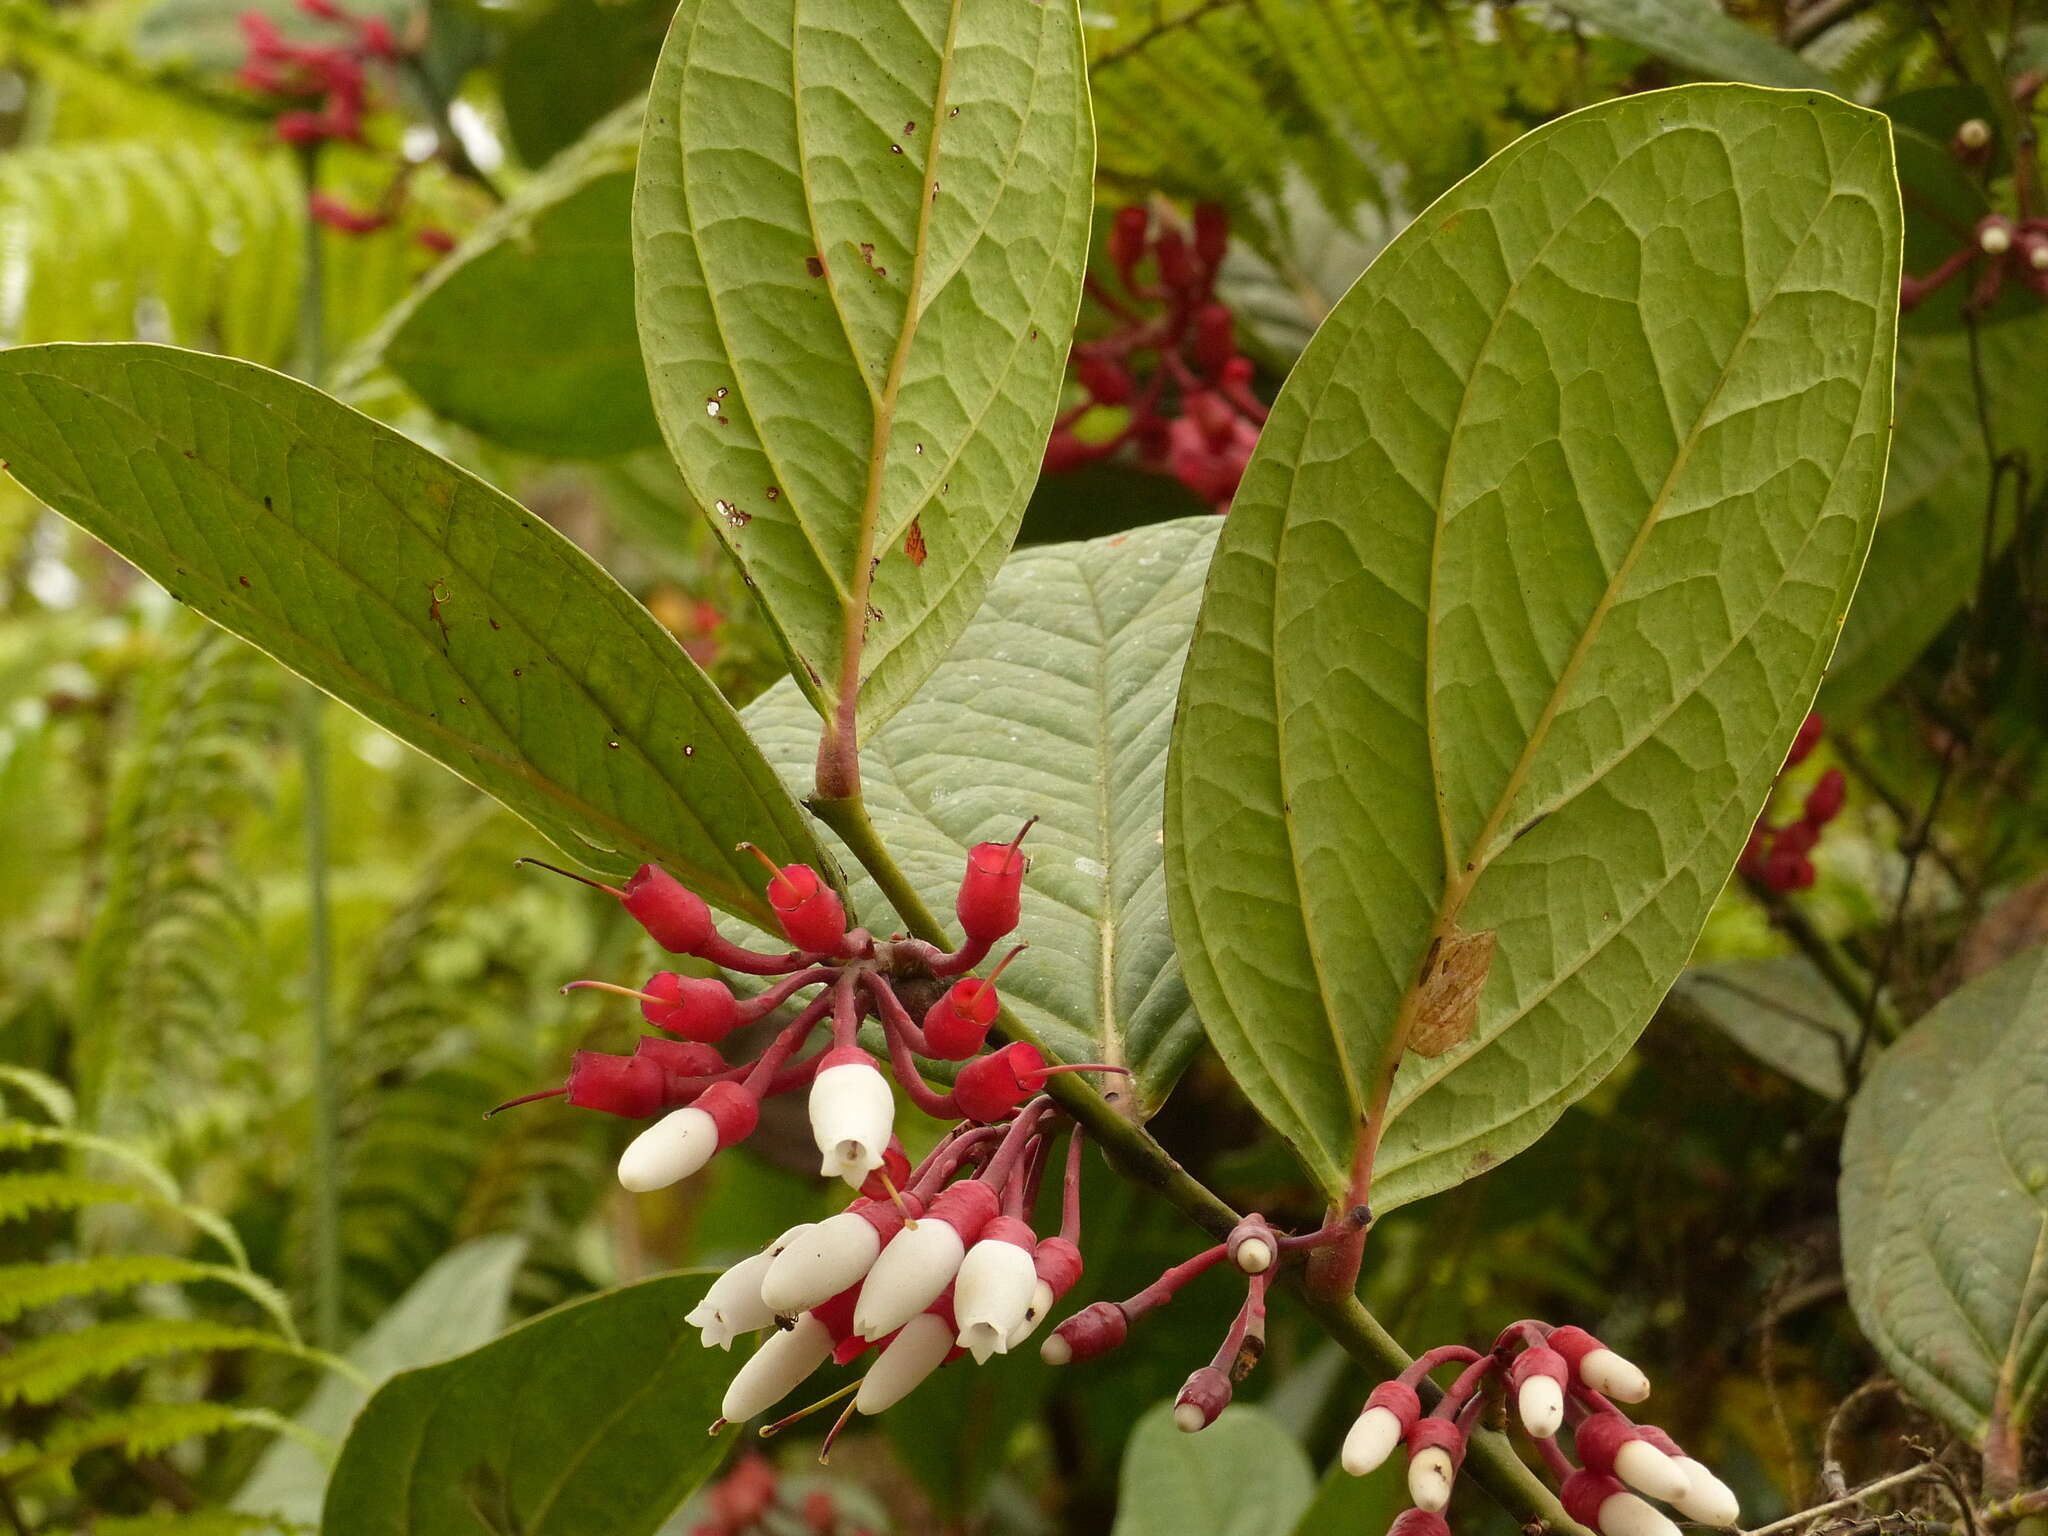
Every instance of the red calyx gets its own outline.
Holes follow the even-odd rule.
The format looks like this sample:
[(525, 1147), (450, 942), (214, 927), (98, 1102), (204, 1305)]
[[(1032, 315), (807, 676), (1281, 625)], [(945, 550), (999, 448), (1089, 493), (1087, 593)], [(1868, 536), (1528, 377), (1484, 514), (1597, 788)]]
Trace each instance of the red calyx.
[[(869, 1174), (860, 1187), (860, 1194), (873, 1201), (889, 1201), (891, 1186), (900, 1191), (910, 1172), (911, 1165), (899, 1138), (893, 1135), (885, 1149), (883, 1165)], [(904, 1195), (906, 1202), (915, 1197)]]
[(1095, 354), (1077, 354), (1074, 363), (1076, 378), (1096, 402), (1106, 405), (1122, 404), (1130, 399), (1135, 389), (1133, 378), (1120, 364), (1109, 358)]
[(1400, 1513), (1390, 1525), (1387, 1536), (1450, 1536), (1450, 1528), (1442, 1514), (1411, 1506)]
[(643, 864), (628, 881), (619, 896), (622, 904), (628, 912), (662, 948), (677, 954), (696, 954), (717, 935), (709, 905), (665, 871), (651, 864)]
[(1818, 743), (1825, 731), (1825, 719), (1817, 712), (1810, 712), (1803, 720), (1785, 760), (1785, 767), (1797, 766), (1810, 754)]
[(1531, 1346), (1516, 1357), (1509, 1369), (1509, 1385), (1517, 1391), (1531, 1378), (1548, 1377), (1563, 1387), (1569, 1388), (1571, 1372), (1565, 1358), (1554, 1349), (1544, 1346)]
[(838, 895), (823, 883), (816, 871), (805, 865), (795, 864), (783, 867), (767, 884), (767, 897), (788, 939), (800, 950), (813, 953), (832, 953), (838, 951), (846, 935), (846, 917)]
[(1573, 1431), (1574, 1447), (1586, 1470), (1603, 1474), (1613, 1474), (1615, 1456), (1625, 1444), (1643, 1436), (1634, 1424), (1618, 1412), (1604, 1411), (1590, 1415), (1579, 1423)]
[(992, 980), (970, 977), (955, 983), (928, 1010), (922, 1024), (930, 1058), (965, 1061), (980, 1051), (999, 1010), (999, 997)]
[(748, 1452), (739, 1459), (731, 1472), (710, 1488), (710, 1502), (720, 1525), (731, 1530), (746, 1529), (761, 1521), (772, 1509), (777, 1497), (777, 1476), (766, 1458), (755, 1452)]
[(856, 1357), (868, 1347), (868, 1342), (853, 1332), (853, 1319), (861, 1283), (857, 1282), (812, 1308), (812, 1314), (826, 1327), (835, 1346), (834, 1359), (842, 1364)]
[(665, 1073), (660, 1063), (649, 1056), (623, 1056), (590, 1051), (574, 1052), (565, 1095), (569, 1104), (632, 1119), (648, 1119), (669, 1106), (665, 1096)]
[(695, 1106), (711, 1116), (718, 1129), (720, 1148), (728, 1147), (752, 1134), (759, 1121), (759, 1101), (738, 1084), (722, 1082), (711, 1085), (695, 1101)]
[(1642, 1440), (1653, 1448), (1672, 1458), (1683, 1458), (1687, 1454), (1669, 1434), (1655, 1425), (1642, 1424), (1635, 1426), (1635, 1438)]
[(1076, 1363), (1096, 1358), (1121, 1346), (1128, 1335), (1129, 1317), (1119, 1303), (1098, 1301), (1064, 1321), (1053, 1331), (1070, 1346), (1070, 1361)]
[(1131, 284), (1131, 273), (1144, 254), (1150, 216), (1143, 205), (1132, 205), (1118, 209), (1113, 218), (1106, 244), (1107, 254), (1128, 288)]
[(1194, 1409), (1200, 1416), (1200, 1428), (1211, 1424), (1229, 1404), (1233, 1395), (1233, 1389), (1228, 1375), (1218, 1367), (1211, 1365), (1199, 1368), (1188, 1377), (1176, 1399), (1176, 1408), (1187, 1407)]
[(1045, 1057), (1036, 1047), (1020, 1041), (966, 1063), (957, 1076), (952, 1094), (956, 1108), (966, 1118), (989, 1124), (1000, 1120), (1042, 1085)]
[(1466, 1436), (1453, 1420), (1434, 1416), (1418, 1418), (1405, 1435), (1406, 1445), (1411, 1457), (1429, 1449), (1442, 1449), (1449, 1455), (1454, 1469), (1461, 1465), (1466, 1449)]
[(1213, 302), (1204, 306), (1197, 312), (1192, 350), (1196, 363), (1206, 372), (1217, 372), (1235, 355), (1234, 317), (1227, 306)]
[(1066, 1238), (1055, 1236), (1038, 1241), (1033, 1250), (1034, 1268), (1038, 1278), (1050, 1288), (1056, 1302), (1064, 1297), (1078, 1282), (1084, 1270), (1083, 1258), (1077, 1245)]
[(884, 1245), (909, 1221), (916, 1220), (926, 1212), (926, 1205), (920, 1196), (906, 1193), (902, 1195), (902, 1206), (885, 1197), (870, 1200), (865, 1197), (848, 1205), (847, 1210), (860, 1216), (874, 1228)]
[(714, 979), (682, 976), (666, 970), (651, 977), (642, 991), (665, 1000), (661, 1003), (641, 1002), (641, 1011), (648, 1022), (683, 1039), (714, 1044), (732, 1031), (738, 1023), (738, 1003), (727, 983)]
[(1374, 1387), (1360, 1410), (1378, 1407), (1393, 1413), (1399, 1422), (1404, 1440), (1414, 1431), (1422, 1416), (1422, 1406), (1416, 1389), (1398, 1380), (1388, 1380)]
[(1021, 841), (1033, 823), (1029, 821), (1010, 844), (983, 842), (970, 849), (956, 900), (956, 914), (967, 937), (976, 943), (992, 943), (1013, 931), (1021, 918), (1021, 885), (1030, 862), (1021, 849)]
[(1228, 214), (1222, 206), (1214, 203), (1198, 203), (1193, 211), (1194, 246), (1196, 255), (1206, 269), (1213, 272), (1221, 262), (1228, 241)]
[(1803, 806), (1803, 820), (1807, 826), (1817, 829), (1826, 825), (1840, 813), (1846, 798), (1846, 782), (1841, 769), (1832, 767), (1826, 770), (1808, 793)]
[(1587, 1331), (1574, 1325), (1567, 1325), (1552, 1329), (1547, 1338), (1548, 1346), (1564, 1358), (1575, 1380), (1581, 1362), (1586, 1355), (1608, 1346)]
[(948, 1187), (929, 1204), (925, 1219), (943, 1220), (953, 1227), (965, 1245), (971, 1245), (978, 1240), (984, 1228), (997, 1218), (1000, 1208), (1000, 1197), (991, 1186), (979, 1180), (967, 1180)]
[(634, 1056), (653, 1059), (672, 1079), (693, 1079), (707, 1077), (725, 1070), (726, 1064), (721, 1054), (710, 1045), (693, 1041), (673, 1039), (663, 1036), (642, 1036), (636, 1042)]
[(1581, 1525), (1596, 1531), (1599, 1512), (1607, 1500), (1616, 1494), (1628, 1491), (1612, 1476), (1583, 1467), (1566, 1478), (1560, 1490), (1560, 1499), (1567, 1513)]
[(1198, 288), (1200, 280), (1190, 255), (1185, 237), (1176, 229), (1168, 228), (1161, 231), (1153, 246), (1161, 280), (1170, 288), (1185, 292)]
[(1036, 1235), (1028, 1223), (1018, 1218), (999, 1215), (988, 1222), (980, 1231), (975, 1240), (979, 1242), (1006, 1242), (1029, 1251), (1035, 1249), (1037, 1241)]

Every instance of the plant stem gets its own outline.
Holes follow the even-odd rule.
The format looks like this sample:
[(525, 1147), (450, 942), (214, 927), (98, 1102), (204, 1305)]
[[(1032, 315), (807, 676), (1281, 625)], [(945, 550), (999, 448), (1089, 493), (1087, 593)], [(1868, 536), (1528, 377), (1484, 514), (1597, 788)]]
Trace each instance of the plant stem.
[(331, 1014), (332, 948), (328, 878), (327, 792), (323, 734), (324, 695), (308, 688), (301, 713), (300, 749), (303, 767), (304, 818), (307, 842), (308, 960), (307, 983), (311, 1046), (313, 1125), (311, 1167), (312, 1246), (314, 1270), (314, 1342), (329, 1352), (338, 1347), (340, 1336), (340, 1299), (339, 1099)]
[[(1216, 1239), (1226, 1238), (1242, 1217), (1184, 1168), (1141, 1126), (1130, 1119), (1075, 1075), (1048, 1078), (1045, 1091), (1096, 1141), (1113, 1167), (1130, 1181), (1162, 1197)], [(811, 811), (833, 829), (893, 903), (912, 935), (943, 946), (949, 939), (879, 839), (859, 798), (809, 801)], [(1569, 1536), (1587, 1536), (1498, 1433), (1484, 1429), (1474, 1433), (1466, 1464), (1473, 1478), (1525, 1527), (1534, 1523)], [(1291, 1268), (1284, 1277), (1319, 1324), (1352, 1358), (1371, 1369), (1393, 1376), (1410, 1363), (1410, 1357), (1352, 1292), (1310, 1292), (1302, 1283), (1302, 1272)], [(1005, 1009), (998, 1024), (1012, 1038), (1030, 1038)]]
[(294, 370), (302, 381), (318, 385), (325, 368), (324, 251), (320, 224), (310, 215), (310, 200), (317, 188), (321, 146), (316, 143), (299, 147), (298, 159), (302, 193), (301, 216), (304, 220)]
[(2022, 219), (2030, 217), (2042, 206), (2042, 190), (2036, 142), (2030, 117), (2020, 112), (2004, 69), (1991, 43), (1978, 0), (1950, 0), (1950, 11), (1956, 23), (1952, 40), (1961, 69), (1987, 97), (1989, 110), (2012, 161), (2018, 212)]

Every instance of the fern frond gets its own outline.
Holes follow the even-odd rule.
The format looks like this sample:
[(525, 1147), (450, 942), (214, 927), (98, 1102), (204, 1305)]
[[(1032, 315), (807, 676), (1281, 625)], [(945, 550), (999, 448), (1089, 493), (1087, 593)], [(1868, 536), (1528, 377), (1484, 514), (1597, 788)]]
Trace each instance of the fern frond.
[[(126, 1198), (90, 1199), (77, 1206), (128, 1203), (142, 1203), (179, 1214), (222, 1246), (238, 1270), (249, 1271), (247, 1252), (235, 1228), (218, 1213), (183, 1200), (174, 1179), (149, 1158), (118, 1140), (61, 1126), (39, 1126), (12, 1120), (0, 1120), (0, 1153), (55, 1146), (98, 1155), (115, 1162), (141, 1179), (142, 1186), (108, 1186), (128, 1191)], [(5, 1220), (10, 1187), (18, 1176), (33, 1179), (40, 1175), (0, 1175), (0, 1220)]]
[(183, 1442), (238, 1429), (257, 1428), (275, 1432), (285, 1429), (290, 1422), (274, 1412), (206, 1401), (137, 1404), (85, 1418), (62, 1421), (40, 1444), (16, 1444), (0, 1454), (0, 1479), (13, 1479), (65, 1470), (80, 1457), (96, 1450), (117, 1449), (130, 1459), (161, 1453)]
[(51, 1212), (84, 1210), (98, 1205), (139, 1204), (162, 1207), (168, 1204), (155, 1192), (134, 1186), (58, 1172), (12, 1174), (0, 1180), (0, 1224)]
[(15, 1065), (0, 1062), (0, 1085), (12, 1085), (37, 1104), (55, 1125), (69, 1126), (76, 1118), (76, 1099), (65, 1085), (42, 1073)]
[(317, 1536), (314, 1527), (268, 1517), (223, 1510), (203, 1509), (187, 1512), (125, 1517), (100, 1517), (93, 1526), (93, 1536)]
[(26, 1343), (0, 1360), (0, 1404), (53, 1402), (83, 1383), (169, 1356), (199, 1352), (254, 1350), (311, 1358), (311, 1353), (268, 1331), (182, 1318), (142, 1318), (105, 1323), (83, 1331), (42, 1337)]
[(264, 1308), (287, 1338), (294, 1337), (288, 1303), (280, 1291), (260, 1275), (234, 1266), (205, 1263), (171, 1254), (107, 1254), (86, 1259), (0, 1266), (0, 1324), (11, 1323), (27, 1312), (83, 1297), (117, 1295), (143, 1286), (216, 1282), (235, 1288)]

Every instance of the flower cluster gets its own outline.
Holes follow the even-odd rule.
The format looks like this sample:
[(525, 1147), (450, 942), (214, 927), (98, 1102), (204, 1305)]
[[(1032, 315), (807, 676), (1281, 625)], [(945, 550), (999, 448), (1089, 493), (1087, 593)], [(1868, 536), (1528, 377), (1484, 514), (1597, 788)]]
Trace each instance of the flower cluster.
[(692, 1528), (691, 1536), (780, 1536), (798, 1530), (809, 1536), (870, 1536), (865, 1530), (844, 1518), (830, 1491), (816, 1487), (794, 1503), (788, 1500), (774, 1467), (761, 1454), (751, 1452), (738, 1458), (729, 1471), (706, 1489), (711, 1518)]
[(1909, 312), (1973, 267), (1977, 275), (1964, 307), (1974, 312), (1996, 303), (2008, 282), (2020, 283), (2041, 297), (2048, 298), (2048, 218), (2034, 217), (2017, 220), (1995, 213), (1981, 218), (1967, 241), (1924, 276), (1904, 275), (1901, 280), (1901, 311)]
[[(1830, 766), (1808, 790), (1798, 815), (1778, 824), (1770, 821), (1768, 805), (1756, 822), (1737, 864), (1739, 874), (1770, 891), (1784, 893), (1810, 888), (1817, 876), (1810, 855), (1826, 826), (1840, 813), (1846, 799), (1846, 782), (1841, 770)], [(1825, 721), (1819, 713), (1809, 713), (1800, 727), (1780, 774), (1799, 765), (1810, 755), (1824, 733)]]
[[(1141, 467), (1171, 476), (1220, 510), (1229, 506), (1268, 411), (1252, 391), (1253, 364), (1236, 350), (1234, 314), (1214, 296), (1216, 279), (1228, 238), (1227, 218), (1222, 208), (1205, 203), (1194, 210), (1191, 235), (1163, 220), (1156, 230), (1145, 206), (1128, 206), (1116, 211), (1107, 240), (1107, 253), (1122, 292), (1090, 277), (1087, 292), (1119, 324), (1115, 331), (1072, 348), (1073, 372), (1089, 398), (1057, 418), (1046, 449), (1043, 468), (1053, 473), (1109, 457), (1130, 444)], [(1097, 406), (1124, 409), (1129, 417), (1120, 431), (1102, 442), (1083, 442), (1074, 423)]]
[[(1346, 1471), (1362, 1477), (1376, 1470), (1402, 1445), (1408, 1452), (1407, 1486), (1414, 1505), (1393, 1523), (1391, 1536), (1450, 1536), (1442, 1512), (1448, 1505), (1473, 1429), (1490, 1403), (1512, 1396), (1517, 1421), (1559, 1484), (1561, 1502), (1572, 1519), (1604, 1536), (1679, 1536), (1676, 1524), (1644, 1498), (1657, 1499), (1691, 1520), (1715, 1527), (1733, 1527), (1740, 1514), (1729, 1487), (1656, 1426), (1635, 1424), (1613, 1404), (1641, 1402), (1651, 1386), (1642, 1372), (1584, 1329), (1525, 1320), (1506, 1328), (1486, 1354), (1457, 1344), (1427, 1351), (1393, 1379), (1375, 1386), (1345, 1440), (1340, 1459)], [(1463, 1369), (1426, 1413), (1421, 1394), (1432, 1372), (1454, 1365)], [(1570, 1454), (1559, 1443), (1560, 1431), (1569, 1429)]]
[[(766, 896), (792, 951), (763, 954), (720, 935), (705, 901), (663, 871), (646, 865), (612, 894), (663, 948), (769, 983), (745, 999), (725, 980), (659, 971), (640, 988), (573, 982), (633, 997), (661, 1035), (641, 1038), (632, 1055), (576, 1052), (566, 1085), (533, 1096), (654, 1122), (621, 1155), (617, 1177), (632, 1192), (656, 1191), (698, 1172), (718, 1151), (752, 1134), (765, 1097), (805, 1090), (822, 1172), (859, 1192), (838, 1216), (794, 1228), (717, 1279), (690, 1318), (707, 1346), (728, 1347), (739, 1334), (777, 1329), (732, 1380), (720, 1422), (748, 1420), (778, 1402), (830, 1358), (844, 1365), (878, 1351), (846, 1413), (879, 1413), (962, 1352), (982, 1362), (1024, 1340), (1079, 1278), (1079, 1130), (1069, 1141), (1061, 1232), (1041, 1240), (1029, 1224), (1057, 1128), (1043, 1084), (1055, 1072), (1123, 1070), (1095, 1064), (1049, 1065), (1039, 1049), (1022, 1041), (983, 1051), (999, 1009), (995, 977), (970, 974), (1020, 922), (1026, 826), (1013, 841), (970, 848), (955, 905), (964, 941), (952, 952), (902, 936), (884, 941), (849, 923), (839, 897), (809, 865), (769, 866)], [(895, 1135), (892, 1080), (922, 1112), (954, 1124), (914, 1170)], [(787, 1004), (797, 1008), (750, 1060), (729, 1065), (720, 1045), (745, 1023), (766, 1022)], [(858, 1042), (862, 1021), (875, 1019), (887, 1044), (889, 1073)], [(927, 1083), (918, 1059), (961, 1063), (949, 1090)], [(801, 1055), (822, 1026), (826, 1038)], [(915, 1020), (905, 997), (922, 1001)]]
[(295, 105), (278, 113), (274, 129), (287, 144), (314, 144), (330, 140), (361, 141), (368, 89), (368, 67), (371, 62), (396, 62), (404, 53), (386, 21), (378, 17), (355, 17), (328, 0), (297, 0), (301, 12), (344, 30), (343, 40), (324, 46), (289, 42), (270, 18), (260, 11), (244, 11), (237, 17), (247, 54), (236, 78), (246, 88)]
[(1122, 1302), (1097, 1302), (1066, 1319), (1041, 1345), (1041, 1359), (1055, 1366), (1095, 1359), (1125, 1343), (1131, 1323), (1170, 1302), (1184, 1285), (1225, 1260), (1247, 1278), (1247, 1296), (1211, 1360), (1188, 1377), (1176, 1399), (1174, 1421), (1183, 1432), (1197, 1432), (1214, 1422), (1263, 1355), (1266, 1335), (1266, 1297), (1283, 1256), (1338, 1242), (1363, 1230), (1372, 1219), (1366, 1208), (1358, 1207), (1313, 1233), (1298, 1236), (1278, 1234), (1261, 1214), (1246, 1215), (1219, 1243), (1170, 1268), (1142, 1290)]

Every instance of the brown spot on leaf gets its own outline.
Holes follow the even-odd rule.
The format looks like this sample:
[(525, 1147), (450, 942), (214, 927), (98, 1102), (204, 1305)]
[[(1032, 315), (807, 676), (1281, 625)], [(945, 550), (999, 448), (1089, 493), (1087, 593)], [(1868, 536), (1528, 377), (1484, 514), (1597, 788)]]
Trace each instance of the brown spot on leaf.
[(805, 264), (808, 275), (815, 278), (823, 276), (825, 271), (824, 263), (818, 255), (812, 255), (805, 258)]
[(1476, 1021), (1480, 992), (1490, 971), (1497, 937), (1491, 930), (1472, 935), (1454, 926), (1449, 934), (1433, 941), (1421, 969), (1415, 1013), (1405, 1043), (1408, 1049), (1423, 1057), (1436, 1057), (1467, 1041)]
[(921, 567), (926, 561), (928, 553), (926, 542), (918, 518), (913, 518), (906, 535), (904, 548), (906, 554), (914, 566)]
[(248, 589), (251, 585), (249, 578), (244, 575), (237, 578), (239, 585)]

